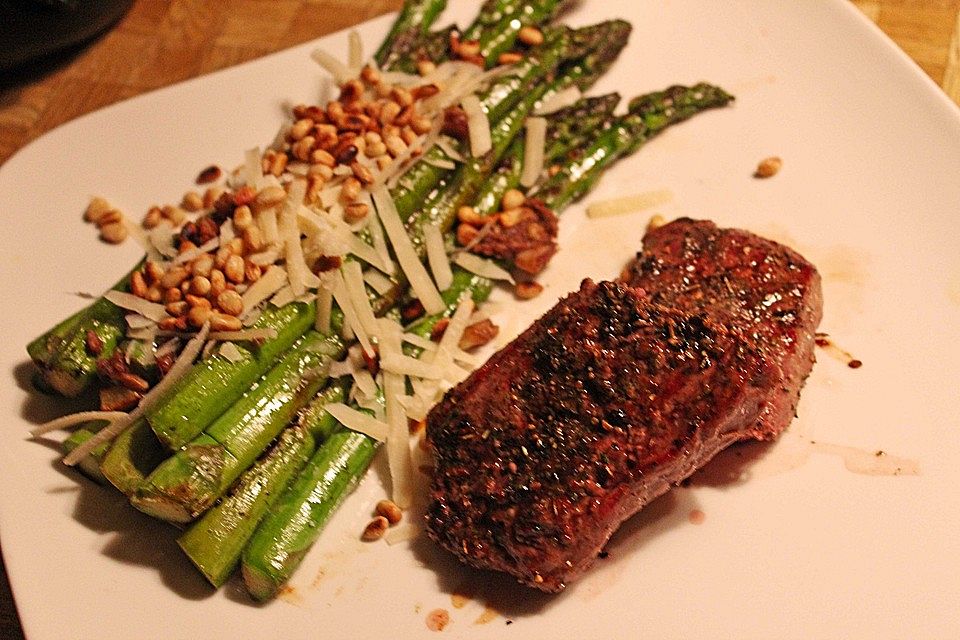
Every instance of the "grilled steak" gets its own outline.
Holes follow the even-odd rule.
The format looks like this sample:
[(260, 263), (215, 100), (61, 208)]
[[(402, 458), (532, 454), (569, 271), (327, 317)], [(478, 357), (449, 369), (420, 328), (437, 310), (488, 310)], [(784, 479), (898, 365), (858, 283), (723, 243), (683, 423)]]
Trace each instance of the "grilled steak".
[(820, 316), (819, 281), (815, 269), (790, 250), (744, 232), (719, 230), (710, 223), (680, 220), (647, 235), (644, 250), (625, 275), (628, 282), (596, 284), (588, 280), (448, 394), (428, 416), (427, 435), (437, 459), (426, 520), (430, 537), (474, 567), (504, 571), (538, 589), (555, 593), (588, 568), (621, 522), (695, 471), (726, 446), (740, 439), (773, 437), (788, 424), (799, 389), (812, 364), (813, 333)]

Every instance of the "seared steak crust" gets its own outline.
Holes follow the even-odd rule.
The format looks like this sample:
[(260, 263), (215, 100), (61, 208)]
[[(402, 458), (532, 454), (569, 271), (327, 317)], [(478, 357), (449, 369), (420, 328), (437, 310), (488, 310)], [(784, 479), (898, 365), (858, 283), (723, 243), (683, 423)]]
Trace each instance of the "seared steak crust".
[[(730, 321), (744, 306), (715, 296), (713, 305), (687, 303), (668, 277), (662, 287), (678, 291), (676, 299), (657, 295), (655, 274), (642, 266), (646, 250), (629, 274), (644, 281), (644, 290), (626, 283), (584, 283), (447, 395), (428, 417), (427, 436), (437, 459), (427, 515), (428, 534), (471, 566), (508, 572), (525, 584), (555, 593), (589, 567), (619, 523), (696, 470), (723, 448), (741, 438), (774, 436), (769, 396), (784, 395), (785, 381), (771, 362), (771, 340), (751, 323)], [(664, 258), (653, 258), (660, 276), (671, 273), (673, 249), (665, 249)], [(784, 342), (794, 355), (808, 353), (795, 345), (806, 333)], [(656, 247), (670, 247), (672, 236), (665, 232)], [(819, 304), (819, 289), (815, 286), (806, 298)], [(819, 319), (819, 310), (804, 317)]]
[(814, 363), (814, 334), (822, 316), (822, 298), (820, 276), (814, 267), (796, 252), (782, 245), (739, 229), (720, 229), (712, 222), (682, 218), (648, 233), (644, 238), (643, 249), (625, 273), (624, 280), (632, 286), (643, 288), (654, 302), (709, 315), (717, 321), (743, 331), (775, 385), (757, 391), (768, 395), (755, 427), (744, 434), (745, 438), (771, 439), (780, 434), (794, 417), (801, 388)]

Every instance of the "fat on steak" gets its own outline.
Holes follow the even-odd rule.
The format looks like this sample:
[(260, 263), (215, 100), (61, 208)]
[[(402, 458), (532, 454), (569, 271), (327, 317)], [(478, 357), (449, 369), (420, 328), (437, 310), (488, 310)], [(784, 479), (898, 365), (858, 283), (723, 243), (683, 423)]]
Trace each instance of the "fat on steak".
[(737, 440), (775, 438), (791, 421), (802, 384), (813, 366), (814, 333), (821, 317), (822, 299), (818, 271), (793, 250), (744, 231), (718, 228), (711, 222), (681, 219), (648, 233), (641, 251), (618, 282), (583, 282), (579, 291), (569, 295), (458, 386), (450, 390), (427, 418), (427, 437), (436, 459), (426, 518), (429, 537), (471, 566), (510, 573), (525, 584), (547, 592), (558, 592), (592, 565), (605, 543), (621, 523)]

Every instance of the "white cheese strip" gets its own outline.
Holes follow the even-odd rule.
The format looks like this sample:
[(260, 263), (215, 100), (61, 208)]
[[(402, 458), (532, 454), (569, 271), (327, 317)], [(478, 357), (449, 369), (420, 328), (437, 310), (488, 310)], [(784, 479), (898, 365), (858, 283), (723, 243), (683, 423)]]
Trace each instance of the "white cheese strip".
[(587, 215), (591, 218), (600, 218), (628, 214), (663, 205), (672, 201), (674, 196), (670, 190), (665, 189), (650, 191), (629, 196), (592, 203), (587, 207)]
[(287, 284), (287, 272), (281, 267), (274, 265), (267, 268), (265, 273), (244, 292), (242, 296), (244, 316)]
[(400, 374), (407, 375), (430, 380), (438, 380), (442, 378), (443, 372), (438, 368), (430, 363), (425, 362), (405, 355), (395, 354), (381, 354), (381, 358), (380, 362), (382, 370)]
[(428, 314), (440, 313), (445, 307), (443, 299), (420, 260), (406, 231), (388, 191), (382, 186), (373, 192), (374, 201), (401, 268), (406, 275), (412, 289)]
[(378, 336), (379, 329), (378, 322), (370, 303), (360, 264), (349, 260), (340, 268), (348, 294), (358, 315), (358, 319), (367, 335), (374, 337)]
[(262, 166), (262, 155), (258, 146), (245, 151), (244, 179), (247, 185), (256, 188), (263, 175)]
[(350, 77), (350, 70), (343, 62), (328, 52), (322, 49), (316, 49), (311, 54), (311, 58), (320, 65), (332, 75), (335, 81), (339, 84), (346, 82)]
[(369, 356), (373, 357), (376, 354), (374, 350), (353, 303), (351, 296), (348, 294), (344, 280), (341, 273), (338, 271), (334, 273), (334, 281), (332, 292), (334, 298), (344, 315), (345, 327), (349, 328), (352, 334), (356, 336), (364, 351)]
[(358, 73), (363, 64), (363, 47), (361, 38), (359, 32), (355, 30), (351, 30), (348, 35), (348, 66), (352, 75)]
[(104, 293), (104, 297), (111, 302), (121, 308), (133, 311), (156, 322), (168, 316), (163, 305), (146, 300), (130, 293), (113, 290)]
[(30, 434), (35, 437), (40, 436), (53, 431), (65, 429), (81, 424), (92, 421), (104, 421), (111, 422), (128, 416), (125, 412), (113, 411), (85, 411), (67, 415), (47, 422), (31, 430)]
[(467, 117), (471, 152), (472, 157), (479, 157), (485, 155), (492, 147), (492, 139), (489, 121), (478, 96), (470, 94), (461, 99), (461, 104)]
[(332, 292), (329, 289), (321, 288), (317, 294), (317, 313), (315, 323), (315, 330), (323, 334), (328, 335), (331, 330)]
[(509, 273), (494, 262), (480, 257), (466, 251), (461, 251), (456, 254), (453, 260), (457, 265), (470, 272), (494, 280), (505, 280), (511, 283), (515, 283), (512, 277)]
[(210, 240), (197, 247), (192, 248), (177, 255), (172, 262), (174, 264), (182, 264), (187, 263), (197, 258), (201, 255), (212, 251), (216, 249), (220, 246), (220, 237), (215, 237)]
[(389, 433), (389, 425), (373, 417), (352, 408), (342, 403), (331, 403), (324, 406), (326, 410), (336, 419), (348, 428), (382, 442), (387, 440)]
[(424, 227), (424, 239), (429, 265), (435, 281), (439, 290), (444, 291), (452, 285), (453, 275), (444, 244), (442, 233), (439, 226), (431, 224)]
[(384, 295), (393, 289), (394, 283), (387, 277), (377, 270), (369, 269), (363, 272), (364, 281), (380, 295)]
[(545, 150), (545, 141), (547, 126), (547, 119), (538, 117), (527, 118), (525, 123), (524, 162), (520, 180), (521, 185), (528, 188), (535, 184), (543, 171)]

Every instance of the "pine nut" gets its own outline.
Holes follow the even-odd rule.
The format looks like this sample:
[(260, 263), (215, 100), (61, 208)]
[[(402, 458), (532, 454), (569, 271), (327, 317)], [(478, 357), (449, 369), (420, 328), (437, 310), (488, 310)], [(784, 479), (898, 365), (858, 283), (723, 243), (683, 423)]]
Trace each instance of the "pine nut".
[(293, 144), (291, 148), (291, 152), (297, 159), (305, 162), (308, 161), (316, 143), (316, 139), (312, 136), (306, 136)]
[(161, 212), (162, 216), (171, 222), (176, 227), (182, 225), (186, 220), (186, 212), (179, 207), (175, 207), (170, 205), (167, 205), (161, 208)]
[(402, 518), (402, 511), (392, 500), (382, 500), (377, 503), (375, 510), (376, 514), (387, 519), (387, 520), (390, 525), (394, 525), (400, 522)]
[(469, 206), (461, 206), (457, 212), (457, 219), (462, 223), (466, 223), (472, 225), (481, 226), (485, 223), (486, 219), (478, 214), (474, 208)]
[(251, 210), (247, 205), (235, 208), (233, 215), (233, 226), (236, 231), (242, 231), (253, 224), (253, 218)]
[(268, 172), (273, 175), (279, 177), (286, 170), (288, 163), (288, 156), (284, 153), (275, 153), (270, 161)]
[(512, 208), (503, 211), (499, 215), (499, 220), (501, 225), (507, 228), (515, 226), (520, 220), (523, 213), (523, 208)]
[(219, 294), (216, 299), (218, 307), (224, 312), (233, 316), (238, 316), (243, 310), (243, 306), (242, 297), (235, 291), (227, 290)]
[(93, 197), (84, 213), (84, 218), (86, 221), (95, 223), (106, 213), (112, 209), (109, 203), (105, 199), (98, 197)]
[(211, 309), (205, 307), (197, 306), (192, 308), (191, 308), (187, 315), (187, 319), (190, 325), (197, 328), (201, 327), (209, 320), (212, 313)]
[(146, 296), (148, 287), (143, 275), (140, 271), (134, 271), (131, 277), (130, 286), (130, 290), (133, 295), (143, 298)]
[(391, 100), (402, 107), (410, 106), (413, 102), (413, 98), (410, 91), (403, 87), (394, 87), (391, 91), (390, 96)]
[(314, 124), (313, 120), (303, 118), (296, 121), (291, 127), (288, 133), (289, 139), (293, 141), (298, 141), (305, 137), (310, 131), (313, 128)]
[(242, 232), (242, 241), (247, 253), (255, 253), (261, 250), (264, 245), (261, 231), (258, 226), (252, 225), (245, 228)]
[(203, 198), (203, 207), (206, 209), (212, 208), (214, 204), (224, 193), (224, 188), (217, 186), (208, 188), (204, 193)]
[(458, 224), (456, 235), (457, 242), (462, 246), (468, 245), (471, 241), (475, 239), (479, 232), (477, 228), (465, 223)]
[(369, 168), (357, 161), (350, 163), (350, 167), (354, 175), (362, 184), (367, 185), (374, 183), (374, 177)]
[(332, 154), (323, 149), (316, 149), (312, 152), (310, 160), (313, 165), (320, 165), (332, 168), (336, 165), (336, 160)]
[(481, 50), (479, 41), (475, 40), (466, 40), (460, 42), (456, 49), (457, 56), (468, 57), (476, 56), (480, 54)]
[(211, 287), (210, 281), (207, 277), (200, 275), (192, 277), (190, 288), (191, 293), (198, 296), (205, 296), (209, 294)]
[(286, 191), (281, 186), (269, 186), (258, 192), (254, 201), (257, 207), (265, 208), (279, 204), (286, 198)]
[(209, 278), (211, 282), (211, 287), (210, 296), (214, 298), (218, 297), (222, 292), (226, 290), (226, 279), (224, 273), (218, 269), (214, 269), (210, 274)]
[(240, 283), (244, 281), (245, 275), (244, 263), (243, 258), (237, 255), (231, 255), (226, 261), (224, 268), (224, 274), (229, 281), (236, 283)]
[(543, 286), (536, 282), (519, 282), (515, 285), (514, 292), (517, 297), (525, 300), (537, 297), (543, 290)]
[(368, 143), (365, 150), (365, 156), (372, 158), (377, 158), (386, 154), (388, 150), (382, 140), (374, 143)]
[(245, 261), (245, 273), (246, 281), (251, 283), (256, 281), (262, 276), (262, 268), (258, 265), (249, 261)]
[(239, 318), (220, 313), (214, 312), (209, 315), (210, 326), (211, 330), (218, 331), (237, 331), (242, 329), (242, 323)]
[(168, 288), (177, 287), (189, 276), (189, 272), (184, 266), (174, 266), (161, 278), (159, 283), (162, 288)]
[(370, 86), (374, 86), (380, 82), (382, 76), (378, 70), (369, 65), (365, 65), (361, 71), (360, 76), (362, 80)]
[[(168, 314), (175, 317), (179, 317), (185, 315), (189, 309), (189, 304), (185, 301), (180, 301), (170, 302), (165, 305), (165, 309)], [(177, 289), (171, 289), (171, 291), (180, 291)]]
[(543, 33), (537, 28), (528, 25), (521, 28), (518, 33), (518, 40), (528, 46), (538, 46), (543, 43), (544, 39)]
[(340, 194), (340, 200), (346, 204), (356, 201), (359, 196), (361, 188), (361, 183), (354, 177), (348, 177), (343, 183)]
[(344, 220), (349, 224), (354, 224), (366, 218), (369, 212), (369, 207), (366, 203), (354, 202), (347, 205), (344, 210)]
[(417, 64), (417, 68), (418, 74), (422, 76), (426, 76), (436, 71), (436, 65), (432, 61), (428, 60), (420, 60)]
[(108, 224), (121, 223), (123, 220), (122, 214), (116, 209), (111, 209), (106, 212), (99, 218), (95, 224), (100, 228)]
[(195, 191), (191, 191), (184, 194), (181, 204), (182, 208), (189, 212), (197, 212), (203, 209), (203, 200), (201, 195)]
[(502, 209), (505, 210), (514, 209), (522, 206), (526, 199), (525, 195), (517, 189), (509, 189), (504, 194), (502, 198), (501, 205)]
[(783, 163), (781, 158), (775, 156), (766, 158), (759, 163), (753, 177), (762, 178), (769, 178), (775, 176), (781, 168)]
[(162, 278), (164, 274), (164, 268), (159, 263), (151, 261), (147, 261), (144, 269), (144, 273), (149, 282), (153, 283)]
[(414, 130), (408, 126), (405, 126), (401, 132), (401, 138), (408, 146), (414, 143), (418, 138), (418, 136)]
[(154, 286), (149, 287), (146, 295), (146, 299), (150, 301), (159, 303), (162, 299), (163, 295), (159, 287)]
[(385, 103), (381, 111), (379, 119), (382, 125), (387, 125), (393, 123), (394, 119), (398, 116), (402, 109), (400, 105), (395, 102), (390, 101)]
[(383, 537), (389, 526), (388, 520), (382, 516), (376, 516), (365, 528), (361, 537), (363, 541), (376, 541)]
[(498, 57), (498, 64), (503, 65), (514, 64), (521, 61), (523, 57), (520, 53), (516, 52), (503, 52)]
[(166, 290), (163, 293), (163, 301), (168, 304), (181, 301), (183, 294), (179, 288), (174, 287)]
[(418, 116), (413, 118), (410, 124), (411, 128), (418, 134), (427, 134), (433, 127), (431, 119), (424, 116)]
[(233, 238), (225, 245), (230, 251), (233, 255), (242, 256), (244, 252), (244, 242), (242, 238)]
[(208, 298), (188, 293), (184, 297), (186, 302), (191, 308), (196, 307), (200, 307), (208, 309), (212, 309), (212, 302)]
[(159, 207), (154, 206), (150, 208), (144, 217), (142, 224), (144, 228), (153, 229), (159, 225), (163, 218), (161, 211)]
[(397, 157), (405, 152), (407, 148), (407, 144), (398, 136), (394, 135), (387, 138), (385, 142), (388, 151), (393, 157)]
[(222, 246), (216, 251), (214, 262), (214, 266), (219, 269), (223, 268), (228, 258), (233, 255), (228, 246)]

